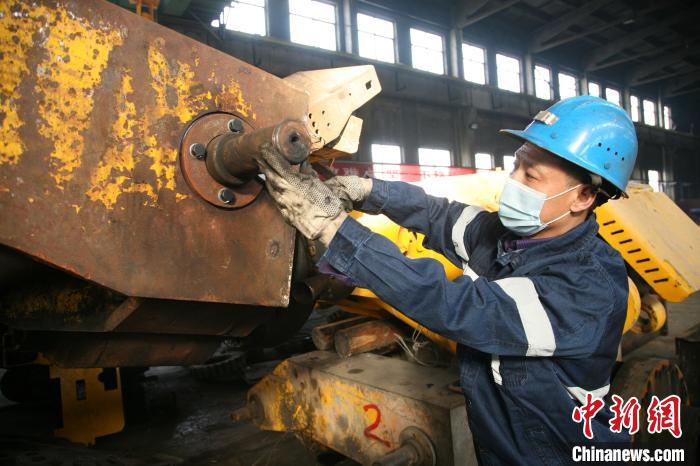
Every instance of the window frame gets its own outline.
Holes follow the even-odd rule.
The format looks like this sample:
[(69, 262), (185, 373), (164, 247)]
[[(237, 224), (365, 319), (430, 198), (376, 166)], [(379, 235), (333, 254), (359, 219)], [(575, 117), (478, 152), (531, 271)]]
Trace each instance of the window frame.
[[(400, 144), (396, 144), (382, 143), (372, 142), (374, 143), (370, 143), (370, 163), (375, 164), (389, 165), (396, 164), (404, 164), (404, 152), (403, 148)], [(374, 146), (393, 147), (397, 147), (399, 150), (399, 162), (383, 162), (375, 161), (373, 152)]]
[[(641, 105), (642, 101), (639, 96), (630, 94), (629, 99), (629, 109), (630, 117), (634, 123), (639, 123), (643, 122), (642, 106)], [(636, 110), (636, 120), (633, 111), (634, 106), (633, 103), (633, 99), (637, 101)]]
[[(512, 54), (505, 52), (495, 52), (494, 56), (495, 60), (496, 74), (496, 87), (500, 90), (520, 94), (524, 94), (523, 67), (523, 60)], [(499, 55), (508, 58), (516, 60), (518, 63), (518, 74), (519, 90), (515, 91), (501, 87), (500, 82), (498, 68), (498, 59)]]
[[(645, 125), (655, 127), (659, 127), (659, 122), (657, 105), (655, 101), (651, 99), (646, 99), (642, 98), (641, 103), (641, 109), (642, 121)], [(647, 123), (647, 119), (646, 117), (647, 113), (644, 104), (646, 102), (652, 103), (654, 122), (652, 123)]]
[[(563, 70), (559, 69), (557, 72), (557, 95), (560, 100), (581, 95), (580, 91), (580, 87), (579, 78), (575, 73), (576, 72), (571, 72), (567, 70)], [(574, 80), (574, 93), (572, 96), (562, 97), (561, 92), (561, 75), (572, 77)]]
[[(411, 68), (439, 76), (447, 76), (448, 72), (447, 61), (447, 43), (444, 31), (437, 31), (436, 29), (416, 24), (414, 24), (408, 27), (408, 45), (410, 50), (411, 64)], [(414, 55), (413, 51), (414, 47), (411, 36), (411, 32), (412, 30), (440, 37), (442, 46), (441, 54), (442, 56), (442, 70), (440, 73), (416, 67), (414, 61)], [(427, 50), (432, 50), (422, 46), (414, 46)]]
[[(268, 0), (263, 0), (263, 7), (250, 3), (251, 0), (230, 0), (224, 8), (230, 8), (233, 2), (243, 3), (263, 9), (264, 34), (253, 33), (236, 29), (228, 28), (225, 24), (223, 25), (224, 29), (237, 33), (245, 34), (262, 37), (270, 37), (269, 10)], [(222, 9), (217, 19), (210, 21), (210, 26), (218, 29), (222, 27), (221, 23), (220, 23), (224, 10)], [(218, 26), (214, 26), (214, 22), (218, 22)]]
[[(587, 86), (587, 90), (586, 88), (587, 95), (597, 97), (601, 97), (602, 95), (603, 87), (601, 83), (594, 81), (588, 81)], [(590, 93), (590, 89), (591, 85), (597, 86), (598, 90), (598, 94), (596, 95)]]
[(340, 52), (340, 19), (339, 6), (337, 2), (330, 0), (309, 0), (316, 2), (331, 5), (334, 9), (334, 26), (335, 44), (334, 49), (327, 49), (327, 48), (295, 41), (292, 38), (292, 33), (291, 16), (300, 16), (311, 19), (315, 21), (326, 22), (322, 20), (316, 20), (315, 18), (301, 15), (296, 13), (292, 13), (291, 8), (291, 4), (288, 4), (289, 40), (292, 44), (315, 48), (332, 52)]
[[(450, 167), (454, 166), (453, 154), (452, 150), (448, 148), (432, 147), (419, 146), (417, 150), (418, 160), (418, 165), (424, 167)], [(421, 150), (444, 151), (448, 152), (449, 158), (449, 164), (447, 165), (422, 164), (420, 160), (420, 154)]]
[[(494, 157), (492, 153), (486, 152), (475, 152), (474, 155), (474, 168), (478, 170), (494, 170), (495, 166), (494, 161)], [(477, 160), (477, 156), (479, 156), (480, 155), (485, 155), (489, 157), (489, 166), (488, 168), (480, 167)]]
[[(611, 86), (605, 86), (605, 100), (609, 102), (613, 103), (621, 107), (623, 107), (623, 94), (622, 90), (619, 89)], [(616, 102), (610, 101), (608, 95), (608, 91), (610, 91), (617, 92), (618, 96), (618, 101)]]
[[(554, 89), (553, 70), (551, 66), (546, 65), (542, 63), (537, 62), (533, 64), (532, 73), (535, 96), (538, 99), (550, 101), (554, 99), (555, 94)], [(537, 95), (537, 76), (536, 71), (538, 67), (548, 70), (549, 74), (549, 98), (544, 98)]]
[[(396, 18), (363, 8), (354, 11), (354, 18), (355, 22), (354, 27), (354, 40), (356, 40), (356, 46), (357, 56), (366, 60), (373, 60), (382, 63), (395, 64), (393, 65), (399, 64), (398, 35), (398, 30)], [(382, 20), (387, 21), (392, 23), (394, 35), (393, 40), (393, 54), (394, 62), (389, 62), (373, 58), (365, 57), (360, 54), (360, 30), (358, 25), (357, 16), (360, 14)]]
[[(462, 55), (462, 64), (461, 62), (462, 69), (463, 79), (467, 82), (474, 84), (481, 85), (489, 85), (490, 80), (489, 77), (489, 62), (488, 51), (487, 47), (479, 45), (475, 43), (468, 41), (462, 40), (460, 47), (460, 51)], [(466, 73), (464, 53), (464, 45), (481, 49), (483, 51), (484, 57), (483, 67), (484, 83), (479, 83), (475, 81), (468, 80), (466, 77)]]

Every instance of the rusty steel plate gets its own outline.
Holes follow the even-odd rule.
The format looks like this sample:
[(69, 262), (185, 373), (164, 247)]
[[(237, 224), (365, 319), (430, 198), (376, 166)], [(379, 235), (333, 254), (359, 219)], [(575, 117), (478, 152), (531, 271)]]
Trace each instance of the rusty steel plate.
[(0, 242), (52, 265), (131, 296), (275, 306), (288, 305), (295, 231), (285, 222), (264, 190), (255, 201), (240, 209), (221, 209), (201, 200), (187, 185), (178, 162), (179, 143), (189, 123), (204, 113), (221, 112), (240, 115), (257, 128), (269, 127), (287, 119), (301, 120), (307, 113), (308, 96), (284, 81), (246, 63), (104, 1), (38, 1), (0, 0)]
[[(208, 202), (218, 207), (230, 209), (244, 207), (254, 201), (263, 189), (263, 183), (257, 178), (253, 178), (240, 186), (228, 188), (215, 180), (209, 173), (207, 169), (205, 159), (198, 159), (188, 153), (190, 146), (195, 143), (200, 143), (206, 146), (215, 136), (229, 132), (227, 124), (234, 117), (240, 120), (243, 125), (243, 132), (251, 131), (255, 128), (241, 116), (228, 113), (217, 112), (201, 116), (188, 127), (182, 141), (180, 149), (180, 159), (183, 175), (191, 189)], [(219, 196), (219, 192), (223, 189), (229, 189), (236, 195), (231, 203), (224, 202)]]

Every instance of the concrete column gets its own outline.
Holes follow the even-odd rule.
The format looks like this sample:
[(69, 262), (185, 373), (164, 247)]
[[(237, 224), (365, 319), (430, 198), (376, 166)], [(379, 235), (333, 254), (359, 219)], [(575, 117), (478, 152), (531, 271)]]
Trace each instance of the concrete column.
[(341, 20), (344, 33), (343, 38), (344, 41), (342, 50), (349, 54), (357, 53), (358, 51), (355, 45), (355, 38), (353, 32), (356, 29), (352, 6), (352, 0), (342, 0), (342, 14)]
[(269, 36), (274, 38), (286, 41), (290, 41), (289, 12), (289, 4), (288, 0), (268, 0), (268, 6), (267, 10), (268, 14)]
[(534, 72), (534, 65), (531, 53), (526, 53), (523, 60), (524, 84), (524, 89), (526, 94), (531, 95), (535, 95)]
[(457, 78), (463, 77), (462, 62), (462, 52), (461, 48), (462, 40), (462, 28), (454, 28), (450, 30), (448, 44), (449, 61), (448, 72), (450, 76)]

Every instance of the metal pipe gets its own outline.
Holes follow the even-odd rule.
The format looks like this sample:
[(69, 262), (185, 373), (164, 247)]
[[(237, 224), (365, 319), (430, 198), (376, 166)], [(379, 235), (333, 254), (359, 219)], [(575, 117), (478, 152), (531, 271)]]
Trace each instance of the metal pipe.
[(308, 157), (311, 145), (311, 141), (304, 124), (298, 121), (286, 120), (280, 124), (247, 133), (228, 133), (217, 136), (208, 143), (207, 148), (206, 165), (211, 176), (220, 183), (227, 186), (238, 186), (259, 172), (256, 160), (261, 154), (263, 145), (269, 144), (287, 160), (294, 165), (302, 163)]

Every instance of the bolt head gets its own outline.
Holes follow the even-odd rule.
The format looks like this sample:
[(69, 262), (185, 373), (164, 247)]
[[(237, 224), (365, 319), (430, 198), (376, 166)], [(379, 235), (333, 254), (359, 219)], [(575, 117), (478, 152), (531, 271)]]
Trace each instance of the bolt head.
[(228, 121), (228, 127), (229, 131), (236, 133), (239, 133), (243, 131), (243, 124), (241, 120), (236, 118), (234, 118)]
[(205, 158), (206, 154), (206, 147), (201, 143), (192, 143), (189, 149), (190, 155), (199, 160), (201, 160)]
[(230, 204), (234, 202), (235, 200), (235, 195), (233, 191), (231, 189), (227, 188), (221, 188), (218, 193), (218, 197), (220, 201), (226, 204)]

